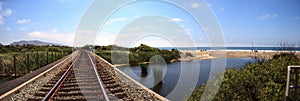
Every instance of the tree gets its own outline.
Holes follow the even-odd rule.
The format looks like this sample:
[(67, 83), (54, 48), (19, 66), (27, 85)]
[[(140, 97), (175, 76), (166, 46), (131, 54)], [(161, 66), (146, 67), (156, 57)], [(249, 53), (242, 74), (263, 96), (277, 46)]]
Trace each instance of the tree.
[(3, 47), (3, 46), (0, 42), (0, 53), (2, 51)]
[(57, 47), (50, 47), (46, 48), (46, 51), (51, 51), (58, 52), (63, 51), (59, 48)]
[(188, 52), (184, 55), (187, 57), (193, 57), (193, 55), (189, 52)]
[(138, 47), (133, 48), (133, 51), (138, 52), (142, 51), (143, 52), (148, 52), (159, 51), (159, 49), (158, 48), (154, 48), (144, 44), (142, 44)]
[[(111, 61), (111, 54), (106, 54), (108, 51), (109, 49), (109, 53), (115, 53), (114, 56), (119, 58), (115, 60), (124, 60), (126, 59), (123, 59), (125, 55), (124, 56), (120, 56), (115, 52), (117, 51), (110, 51), (111, 47), (115, 47), (119, 52), (128, 54), (127, 51), (119, 51), (122, 50), (130, 50), (129, 53), (129, 63), (132, 64), (137, 64), (143, 62), (149, 62), (150, 58), (156, 55), (158, 55), (162, 56), (165, 60), (167, 62), (169, 62), (174, 59), (178, 59), (180, 57), (179, 52), (178, 50), (172, 49), (172, 51), (168, 50), (161, 50), (157, 48), (151, 47), (147, 45), (143, 44), (140, 45), (140, 46), (132, 48), (128, 48), (120, 47), (115, 45), (103, 46), (97, 46), (96, 49), (98, 55), (104, 58), (108, 61)], [(115, 50), (114, 48), (113, 50)], [(128, 61), (124, 61), (126, 62)], [(123, 61), (122, 63), (124, 63)]]

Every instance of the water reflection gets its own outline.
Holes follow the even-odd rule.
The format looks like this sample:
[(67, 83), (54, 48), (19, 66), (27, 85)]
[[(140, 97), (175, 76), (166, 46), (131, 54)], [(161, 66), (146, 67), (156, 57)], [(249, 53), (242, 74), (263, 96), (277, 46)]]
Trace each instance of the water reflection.
[[(185, 67), (182, 67), (182, 63), (180, 62), (176, 62), (168, 64), (167, 65), (166, 73), (162, 81), (164, 82), (160, 83), (159, 83), (154, 86), (149, 86), (149, 83), (153, 84), (154, 83), (154, 79), (144, 79), (147, 78), (152, 72), (148, 67), (148, 73), (146, 74), (142, 74), (139, 66), (131, 66), (133, 67), (126, 66), (118, 67), (120, 70), (124, 72), (131, 77), (147, 87), (159, 94), (163, 96), (167, 96), (174, 89), (178, 82), (181, 75), (192, 75), (190, 74), (183, 74), (180, 72), (184, 69), (189, 71), (198, 70), (199, 70), (200, 73), (199, 73), (198, 77), (186, 76), (188, 78), (182, 78), (185, 79), (194, 79), (198, 78), (197, 82), (196, 89), (207, 81), (211, 70), (210, 65), (211, 67), (211, 60), (203, 60), (199, 61), (188, 61), (184, 62)], [(231, 68), (229, 67), (239, 68), (243, 67), (246, 63), (253, 62), (254, 60), (250, 58), (234, 58), (230, 59), (227, 59), (226, 64), (226, 69)], [(185, 88), (185, 86), (183, 86), (179, 89), (195, 89), (193, 88)], [(200, 64), (200, 66), (196, 67), (197, 66), (193, 66), (193, 64)], [(176, 95), (179, 96), (186, 96), (184, 95)], [(173, 98), (167, 98), (170, 99), (175, 99)]]
[(159, 83), (153, 87), (151, 88), (150, 89), (156, 92), (162, 92), (163, 88), (163, 83), (161, 82)]

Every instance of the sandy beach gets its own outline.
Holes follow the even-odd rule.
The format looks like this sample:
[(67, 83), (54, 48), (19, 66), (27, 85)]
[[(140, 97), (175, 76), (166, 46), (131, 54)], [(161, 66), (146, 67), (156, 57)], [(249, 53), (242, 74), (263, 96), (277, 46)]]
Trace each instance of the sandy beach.
[[(207, 51), (193, 50), (182, 50), (181, 58), (178, 60), (204, 60), (218, 58), (243, 58), (256, 57), (270, 59), (274, 56), (273, 55), (282, 53), (283, 52), (267, 51), (262, 51), (254, 52), (246, 50), (212, 50)], [(299, 58), (300, 56), (300, 52), (295, 52), (295, 53)], [(189, 55), (190, 54), (192, 55)]]

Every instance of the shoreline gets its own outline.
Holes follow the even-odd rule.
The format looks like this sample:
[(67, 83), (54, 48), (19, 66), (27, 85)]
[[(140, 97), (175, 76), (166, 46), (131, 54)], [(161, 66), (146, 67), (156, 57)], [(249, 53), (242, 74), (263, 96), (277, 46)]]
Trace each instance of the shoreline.
[[(169, 63), (180, 61), (185, 61), (202, 60), (207, 60), (223, 58), (262, 58), (271, 59), (273, 56), (274, 55), (282, 53), (285, 53), (281, 51), (266, 51), (258, 50), (258, 52), (254, 52), (250, 50), (209, 50), (205, 51), (195, 50), (180, 50), (181, 53), (180, 54), (181, 58), (171, 60)], [(143, 63), (133, 64), (115, 64), (113, 65), (117, 67), (122, 66), (129, 66), (143, 64), (149, 64), (149, 62), (141, 62)], [(294, 52), (299, 58), (300, 56), (300, 51), (296, 51)], [(193, 56), (187, 56), (187, 54), (191, 54)]]
[[(259, 50), (256, 52), (254, 52), (250, 50), (209, 50), (205, 51), (197, 50), (182, 50), (181, 53), (181, 58), (178, 60), (184, 60), (182, 61), (191, 60), (207, 60), (221, 58), (262, 58), (271, 59), (274, 55), (283, 53), (287, 53), (286, 52), (282, 51), (267, 51), (269, 50), (265, 51)], [(294, 51), (293, 53), (299, 57), (300, 57), (300, 52), (298, 51)], [(194, 55), (192, 57), (186, 54), (190, 54)]]

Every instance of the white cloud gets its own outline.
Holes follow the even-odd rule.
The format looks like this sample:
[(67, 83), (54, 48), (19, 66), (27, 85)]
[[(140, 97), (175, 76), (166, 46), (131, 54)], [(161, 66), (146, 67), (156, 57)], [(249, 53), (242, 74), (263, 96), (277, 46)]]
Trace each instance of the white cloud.
[(60, 43), (67, 45), (72, 45), (74, 38), (74, 34), (70, 33), (62, 33), (54, 32), (50, 31), (52, 32), (36, 31), (34, 31), (27, 34), (27, 36), (28, 38), (42, 40), (49, 41), (53, 42)]
[(176, 30), (180, 33), (188, 34), (187, 35), (191, 37), (192, 33), (193, 30), (191, 29), (178, 29)]
[(233, 28), (231, 30), (232, 32), (236, 32), (240, 30), (239, 29)]
[(9, 27), (0, 27), (0, 30), (5, 31), (10, 31), (12, 29)]
[(205, 38), (200, 36), (200, 37), (197, 39), (202, 40)]
[(0, 24), (1, 26), (4, 22), (3, 21), (3, 17), (1, 11), (2, 13), (2, 2), (0, 2)]
[(0, 2), (0, 25), (4, 24), (4, 17), (6, 17), (10, 16), (13, 12), (14, 11), (9, 8), (5, 8), (5, 10), (2, 5), (4, 3)]
[(213, 6), (213, 4), (207, 3), (208, 6), (211, 7)]
[(259, 16), (259, 19), (267, 19), (271, 16), (269, 14), (266, 14)]
[(171, 41), (161, 37), (155, 36), (148, 36), (144, 37), (140, 39), (135, 41), (131, 46), (134, 47), (140, 46), (140, 44), (144, 44), (149, 45), (153, 47), (174, 47), (173, 43)]
[(20, 28), (18, 29), (20, 30), (26, 30), (26, 27), (22, 27)]
[(199, 3), (192, 3), (191, 8), (198, 8), (199, 7)]
[(9, 8), (8, 8), (3, 12), (3, 16), (9, 16), (14, 12)]
[[(164, 39), (166, 38), (171, 41), (178, 46), (188, 46), (192, 45), (188, 30), (187, 28), (185, 31), (184, 31), (178, 27), (175, 27), (171, 25), (174, 23), (170, 22), (168, 24), (160, 26), (159, 24), (157, 25), (153, 25), (141, 26), (137, 25), (126, 28), (126, 30), (120, 32), (115, 39), (114, 44), (127, 47), (130, 47), (136, 43), (137, 43), (141, 44), (136, 40), (144, 37), (153, 36), (160, 37)], [(163, 40), (151, 40), (153, 41), (147, 40), (149, 41), (140, 41), (145, 43), (151, 46), (170, 46), (167, 44), (163, 44), (165, 43), (161, 41)], [(164, 26), (166, 27), (161, 27)]]
[(110, 25), (115, 22), (125, 21), (127, 18), (125, 17), (120, 17), (122, 18), (117, 18), (108, 20), (106, 23), (106, 24)]
[(172, 18), (171, 21), (177, 22), (181, 22), (183, 20), (179, 18)]
[(177, 29), (178, 32), (190, 34), (193, 30), (191, 29)]
[(88, 44), (89, 45), (94, 45), (95, 43), (96, 38), (97, 36), (97, 32), (98, 34), (97, 30), (89, 29), (78, 29), (75, 34), (73, 46), (77, 46), (75, 47), (79, 46), (80, 47)]
[(21, 19), (17, 21), (18, 24), (22, 24), (32, 21), (29, 19)]
[(116, 39), (117, 34), (111, 34), (104, 32), (100, 34), (97, 39), (96, 42), (97, 45), (112, 45), (113, 44), (115, 39)]
[(3, 19), (3, 18), (0, 14), (0, 25), (4, 24)]
[[(113, 44), (126, 47), (134, 46), (135, 44), (146, 43), (151, 46), (169, 46), (171, 45), (164, 42), (167, 40), (169, 40), (178, 46), (188, 46), (193, 45), (191, 39), (189, 31), (191, 31), (190, 29), (186, 29), (183, 31), (182, 27), (177, 25), (172, 21), (182, 21), (182, 19), (174, 17), (172, 18), (163, 18), (159, 17), (157, 18), (153, 18), (145, 20), (141, 23), (135, 24), (131, 24), (130, 26), (126, 26), (119, 32), (120, 31), (115, 32), (109, 31), (103, 31), (97, 38), (96, 44), (101, 45), (106, 45)], [(159, 38), (151, 38), (150, 36), (157, 37), (161, 37)], [(144, 41), (139, 41), (142, 37)], [(160, 40), (160, 39), (164, 39), (165, 40)]]
[(297, 16), (293, 18), (295, 19), (293, 20), (299, 20), (300, 18), (299, 16)]
[(57, 31), (56, 27), (55, 29), (54, 27), (52, 30), (53, 33), (56, 33)]
[(258, 17), (258, 18), (262, 20), (266, 20), (272, 18), (274, 18), (278, 16), (279, 15), (275, 13), (273, 14), (264, 14)]
[(4, 29), (8, 31), (12, 29), (8, 27), (6, 27), (6, 28)]
[(139, 15), (135, 15), (134, 18), (136, 19), (140, 17)]
[(220, 7), (219, 12), (221, 12), (225, 11), (225, 8), (221, 8)]
[(210, 29), (208, 27), (204, 27), (204, 30), (207, 31)]

